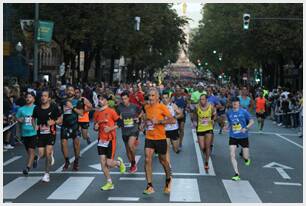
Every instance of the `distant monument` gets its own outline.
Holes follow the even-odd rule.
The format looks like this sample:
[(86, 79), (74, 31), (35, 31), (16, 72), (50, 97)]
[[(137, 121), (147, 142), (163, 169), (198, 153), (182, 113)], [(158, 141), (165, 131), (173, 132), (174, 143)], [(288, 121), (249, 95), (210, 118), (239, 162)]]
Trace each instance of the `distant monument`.
[[(171, 77), (176, 77), (180, 79), (191, 78), (196, 78), (196, 73), (195, 75), (194, 69), (197, 67), (189, 60), (188, 56), (188, 52), (189, 38), (190, 28), (189, 24), (186, 24), (183, 28), (183, 30), (186, 36), (186, 44), (182, 45), (181, 43), (180, 45), (180, 49), (179, 56), (176, 62), (170, 65)], [(184, 1), (182, 5), (182, 8), (183, 16), (186, 17), (187, 7), (187, 5), (185, 1)]]

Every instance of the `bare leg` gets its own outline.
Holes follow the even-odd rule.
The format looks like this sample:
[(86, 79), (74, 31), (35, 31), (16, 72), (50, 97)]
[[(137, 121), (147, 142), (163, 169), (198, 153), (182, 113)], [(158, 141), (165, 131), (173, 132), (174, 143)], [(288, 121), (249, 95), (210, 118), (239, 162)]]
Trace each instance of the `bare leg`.
[(152, 183), (152, 159), (154, 151), (154, 149), (150, 148), (145, 148), (145, 170), (147, 183)]
[(236, 145), (230, 145), (230, 155), (233, 168), (236, 174), (239, 174), (237, 161), (235, 157), (236, 147)]

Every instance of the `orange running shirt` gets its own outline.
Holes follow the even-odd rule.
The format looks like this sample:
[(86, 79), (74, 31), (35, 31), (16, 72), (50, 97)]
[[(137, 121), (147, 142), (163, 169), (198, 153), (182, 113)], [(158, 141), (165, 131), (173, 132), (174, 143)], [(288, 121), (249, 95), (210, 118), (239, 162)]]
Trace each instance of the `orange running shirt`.
[(170, 112), (166, 106), (162, 104), (158, 103), (157, 104), (151, 105), (147, 105), (145, 106), (146, 118), (147, 118), (146, 123), (146, 138), (152, 140), (162, 140), (166, 139), (165, 129), (165, 125), (157, 124), (158, 125), (153, 125), (152, 120), (155, 119), (159, 121), (164, 120), (166, 116), (167, 117), (171, 117), (172, 116)]
[(115, 139), (116, 135), (116, 130), (110, 131), (112, 132), (106, 133), (104, 132), (104, 128), (107, 126), (111, 127), (115, 125), (115, 123), (119, 118), (119, 117), (115, 110), (112, 109), (108, 107), (106, 109), (99, 111), (95, 111), (93, 118), (95, 123), (99, 122), (99, 132), (98, 130), (100, 140), (111, 140)]
[[(89, 112), (83, 112), (83, 115), (79, 115), (78, 120), (78, 122), (89, 122), (90, 121), (89, 118)], [(85, 104), (85, 109), (87, 109), (87, 107)]]
[(256, 100), (256, 113), (260, 113), (265, 112), (265, 108), (266, 102), (265, 98), (261, 98), (259, 96)]

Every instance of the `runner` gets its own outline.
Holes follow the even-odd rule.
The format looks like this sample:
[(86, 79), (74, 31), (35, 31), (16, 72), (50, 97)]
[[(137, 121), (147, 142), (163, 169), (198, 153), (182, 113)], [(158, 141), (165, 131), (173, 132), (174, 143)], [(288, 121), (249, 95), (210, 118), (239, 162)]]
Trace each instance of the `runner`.
[(216, 112), (214, 107), (212, 104), (208, 103), (207, 98), (205, 94), (201, 94), (200, 101), (196, 108), (194, 112), (193, 119), (193, 123), (196, 128), (197, 135), (199, 144), (202, 151), (205, 156), (205, 166), (204, 166), (207, 173), (208, 173), (209, 167), (209, 160), (211, 152), (211, 146), (214, 122), (216, 118)]
[(108, 182), (103, 186), (101, 186), (101, 190), (105, 191), (106, 190), (110, 190), (114, 189), (114, 185), (111, 178), (109, 169), (117, 166), (120, 170), (120, 173), (123, 174), (126, 170), (125, 166), (121, 157), (118, 157), (118, 161), (114, 160), (116, 148), (116, 128), (119, 127), (115, 124), (119, 119), (118, 114), (112, 109), (108, 105), (108, 95), (104, 94), (102, 95), (98, 95), (100, 109), (95, 111), (94, 116), (94, 128), (98, 133), (98, 143), (97, 148), (102, 170)]
[(261, 90), (259, 93), (259, 97), (257, 97), (255, 101), (256, 101), (256, 116), (258, 120), (259, 132), (262, 133), (264, 124), (265, 116), (266, 101), (264, 97), (263, 98), (263, 93)]
[(82, 109), (83, 111), (83, 115), (79, 115), (78, 118), (79, 129), (81, 130), (82, 137), (86, 140), (88, 145), (91, 143), (88, 130), (90, 121), (89, 117), (89, 113), (92, 108), (92, 105), (89, 100), (81, 95), (81, 91), (79, 88), (75, 88), (75, 97), (78, 101), (77, 105), (77, 109)]
[(34, 92), (31, 92), (26, 94), (26, 105), (19, 108), (17, 113), (16, 116), (17, 120), (21, 125), (21, 138), (27, 152), (28, 157), (27, 160), (27, 165), (23, 172), (24, 175), (28, 175), (29, 172), (32, 166), (35, 168), (37, 167), (37, 157), (35, 154), (35, 149), (37, 145), (37, 132), (33, 126), (32, 123), (32, 119), (33, 111), (35, 107), (34, 102), (35, 100), (35, 96)]
[(184, 136), (184, 130), (186, 119), (186, 110), (188, 103), (188, 95), (185, 93), (184, 92), (180, 85), (177, 85), (176, 87), (176, 91), (173, 95), (172, 99), (175, 104), (179, 107), (182, 112), (182, 117), (178, 118), (179, 130), (179, 150), (180, 152), (182, 148), (182, 144)]
[(239, 98), (241, 107), (245, 109), (250, 112), (250, 108), (252, 108), (252, 100), (248, 95), (248, 91), (247, 87), (244, 86), (242, 89), (240, 97), (239, 95), (238, 98)]
[(41, 105), (34, 108), (32, 118), (32, 123), (38, 132), (38, 160), (39, 160), (45, 157), (45, 173), (42, 179), (43, 182), (50, 182), (50, 176), (49, 172), (50, 170), (50, 166), (54, 165), (53, 148), (54, 143), (55, 145), (56, 133), (56, 123), (57, 125), (61, 124), (62, 120), (60, 113), (56, 104), (51, 103), (51, 99), (49, 91), (43, 91), (41, 97)]
[(218, 97), (218, 101), (220, 102), (221, 106), (221, 107), (217, 109), (217, 114), (218, 118), (217, 120), (220, 127), (219, 134), (222, 134), (222, 131), (225, 125), (226, 117), (226, 113), (225, 115), (227, 103), (227, 97), (225, 88), (221, 88), (220, 91), (220, 93)]
[(165, 105), (159, 103), (159, 92), (155, 89), (151, 89), (149, 92), (149, 104), (145, 106), (145, 111), (144, 120), (146, 124), (146, 129), (145, 152), (145, 169), (147, 184), (147, 186), (143, 193), (148, 195), (155, 192), (153, 187), (152, 180), (152, 158), (155, 151), (158, 154), (159, 160), (163, 167), (165, 172), (166, 178), (166, 183), (164, 189), (164, 193), (169, 194), (171, 189), (171, 179), (172, 179), (170, 171), (170, 167), (169, 163), (166, 158), (167, 148), (167, 144), (165, 130), (165, 124), (171, 124), (175, 123), (175, 119), (172, 117), (170, 112)]
[(229, 131), (229, 137), (230, 156), (232, 165), (235, 172), (235, 175), (231, 179), (235, 181), (240, 180), (240, 174), (238, 170), (238, 166), (237, 161), (235, 155), (238, 145), (242, 146), (243, 150), (243, 156), (245, 163), (248, 167), (251, 163), (251, 161), (249, 157), (249, 149), (248, 130), (253, 124), (254, 122), (250, 114), (246, 109), (240, 108), (239, 98), (237, 97), (233, 97), (232, 100), (232, 109), (231, 109), (227, 112), (228, 126), (226, 126)]
[(136, 143), (137, 138), (138, 140), (139, 133), (139, 129), (138, 127), (139, 123), (139, 119), (142, 115), (142, 112), (137, 105), (130, 103), (129, 95), (129, 91), (124, 91), (121, 95), (122, 103), (120, 103), (117, 110), (121, 120), (123, 124), (121, 125), (122, 129), (122, 136), (125, 146), (128, 159), (131, 164), (130, 171), (128, 172), (133, 173), (137, 172), (137, 167), (135, 159)]
[(175, 119), (175, 123), (173, 124), (166, 124), (165, 126), (167, 141), (167, 150), (166, 157), (171, 169), (170, 154), (170, 145), (171, 143), (173, 147), (173, 151), (178, 154), (180, 152), (179, 145), (179, 135), (178, 131), (179, 127), (177, 118), (178, 119), (180, 119), (183, 115), (182, 111), (181, 111), (175, 103), (171, 103), (170, 96), (170, 94), (166, 92), (164, 92), (162, 97), (162, 101), (165, 106), (167, 106), (167, 107), (171, 114)]
[(73, 139), (73, 143), (74, 151), (75, 158), (73, 166), (73, 171), (78, 171), (79, 169), (80, 147), (80, 141), (78, 137), (77, 138), (78, 127), (79, 129), (78, 120), (78, 115), (83, 115), (83, 109), (78, 109), (76, 108), (78, 101), (75, 97), (75, 91), (73, 86), (69, 85), (66, 89), (67, 97), (62, 103), (63, 119), (63, 124), (61, 128), (61, 147), (65, 162), (63, 169), (63, 171), (65, 171), (69, 168), (70, 162), (68, 156), (68, 139), (72, 138)]

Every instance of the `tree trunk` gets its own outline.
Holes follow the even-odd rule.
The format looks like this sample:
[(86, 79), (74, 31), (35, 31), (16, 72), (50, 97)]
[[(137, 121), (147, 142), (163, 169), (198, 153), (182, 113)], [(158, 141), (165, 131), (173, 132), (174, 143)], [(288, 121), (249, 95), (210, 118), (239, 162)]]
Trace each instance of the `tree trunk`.
[(114, 66), (115, 57), (113, 53), (111, 56), (111, 64), (109, 72), (109, 85), (111, 85), (113, 81)]
[(101, 72), (101, 62), (100, 51), (98, 48), (97, 51), (95, 59), (95, 65), (96, 63), (95, 70), (95, 80), (97, 81), (101, 81), (101, 75), (102, 77)]

